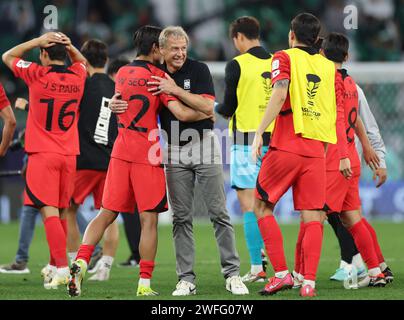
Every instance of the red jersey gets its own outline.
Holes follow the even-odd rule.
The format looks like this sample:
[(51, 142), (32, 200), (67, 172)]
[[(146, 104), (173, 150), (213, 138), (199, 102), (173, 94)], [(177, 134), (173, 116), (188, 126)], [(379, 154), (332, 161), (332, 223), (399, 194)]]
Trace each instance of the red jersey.
[(152, 92), (148, 92), (147, 81), (155, 81), (150, 77), (155, 76), (164, 77), (165, 73), (163, 71), (147, 61), (135, 60), (130, 64), (120, 68), (116, 76), (115, 92), (119, 92), (124, 100), (128, 102), (128, 109), (123, 113), (117, 115), (118, 121), (118, 135), (112, 151), (111, 157), (135, 163), (154, 165), (160, 165), (161, 161), (161, 153), (159, 141), (158, 120), (158, 115), (162, 107), (168, 105), (168, 102), (177, 99), (171, 96), (164, 94), (153, 96)]
[[(299, 134), (295, 134), (293, 120), (290, 98), (290, 93), (288, 92), (286, 100), (282, 107), (279, 115), (276, 119), (275, 126), (271, 139), (270, 146), (276, 149), (297, 154), (304, 156), (316, 158), (325, 158), (325, 147), (323, 142), (315, 140), (304, 138)], [(290, 59), (286, 52), (280, 51), (274, 54), (272, 62), (272, 85), (281, 80), (285, 79), (290, 80), (291, 73), (290, 70)], [(335, 83), (337, 111), (337, 137), (341, 136), (345, 134), (344, 127), (343, 83), (340, 73), (336, 72)], [(342, 144), (339, 147), (341, 158), (347, 157), (347, 151)], [(308, 51), (311, 55), (317, 52), (312, 48), (299, 48)]]
[(74, 63), (69, 67), (62, 65), (52, 65), (44, 67), (35, 63), (16, 58), (13, 63), (13, 71), (15, 76), (21, 78), (27, 85), (29, 89), (29, 109), (26, 127), (25, 138), (25, 149), (27, 153), (47, 152), (48, 153), (58, 153), (64, 155), (79, 155), (79, 143), (77, 123), (78, 123), (78, 108), (83, 94), (85, 81), (87, 73), (85, 65), (78, 62)]
[[(348, 151), (352, 169), (355, 167), (360, 167), (360, 161), (358, 153), (356, 148), (355, 141), (355, 124), (358, 116), (359, 108), (358, 93), (355, 81), (348, 75), (346, 69), (336, 71), (341, 75), (343, 79), (344, 89), (344, 105), (345, 121), (346, 137), (348, 145)], [(327, 162), (327, 170), (331, 171), (335, 170), (339, 170), (339, 162), (338, 149), (336, 145), (329, 144), (326, 158)]]
[(11, 105), (6, 95), (5, 91), (3, 87), (0, 82), (0, 111), (6, 107)]

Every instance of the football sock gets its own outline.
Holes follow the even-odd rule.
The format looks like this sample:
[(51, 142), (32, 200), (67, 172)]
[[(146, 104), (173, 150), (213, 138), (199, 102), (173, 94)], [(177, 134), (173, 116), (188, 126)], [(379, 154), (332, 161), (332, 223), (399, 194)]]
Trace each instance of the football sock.
[(354, 240), (352, 236), (342, 223), (338, 213), (332, 213), (327, 215), (327, 220), (333, 229), (336, 236), (338, 240), (340, 248), (341, 260), (345, 261), (347, 264), (351, 264), (353, 256), (359, 253)]
[(46, 236), (49, 247), (50, 253), (54, 260), (55, 265), (59, 268), (68, 266), (68, 263), (66, 253), (66, 237), (59, 217), (55, 216), (51, 216), (44, 220), (44, 224)]
[(355, 255), (352, 260), (352, 264), (355, 266), (358, 271), (361, 270), (365, 269), (365, 266), (362, 257), (360, 253), (359, 253)]
[(250, 257), (250, 261), (251, 265), (262, 265), (261, 253), (261, 249), (263, 246), (263, 242), (254, 212), (245, 212), (243, 215), (243, 223), (246, 242), (248, 250)]
[(381, 272), (381, 271), (380, 267), (375, 267), (377, 268), (370, 268), (368, 271), (369, 276), (374, 277), (378, 276)]
[(78, 252), (76, 251), (74, 252), (68, 252), (68, 256), (71, 263), (76, 260), (76, 257)]
[(303, 288), (305, 285), (309, 285), (313, 288), (315, 288), (315, 281), (309, 280), (304, 279), (303, 282), (303, 286), (302, 284)]
[(368, 221), (364, 218), (362, 218), (362, 220), (365, 225), (370, 233), (372, 237), (374, 248), (375, 249), (379, 264), (385, 261), (377, 238), (377, 235), (374, 229)]
[(349, 265), (346, 261), (342, 260), (341, 259), (339, 268), (342, 269), (348, 266)]
[(301, 257), (302, 251), (302, 242), (304, 235), (304, 223), (302, 222), (300, 222), (300, 226), (297, 240), (295, 250), (295, 265), (294, 269), (297, 273), (301, 273), (301, 265), (302, 255)]
[(94, 245), (90, 245), (82, 244), (80, 247), (76, 257), (76, 260), (80, 260), (78, 259), (84, 260), (87, 264), (88, 265), (90, 261), (92, 254), (95, 248), (95, 246)]
[(304, 276), (305, 280), (310, 280), (315, 281), (319, 262), (321, 253), (322, 242), (323, 238), (323, 231), (322, 224), (318, 221), (311, 222), (305, 223), (305, 230), (304, 237), (302, 243), (303, 252), (304, 258)]
[(57, 268), (57, 273), (59, 276), (64, 277), (69, 276), (70, 272), (68, 267), (65, 267), (61, 268)]
[(138, 284), (142, 286), (149, 287), (150, 287), (150, 281), (151, 283), (150, 279), (148, 279), (140, 278)]
[(288, 270), (283, 247), (283, 236), (274, 216), (273, 215), (269, 216), (269, 215), (258, 220), (258, 224), (265, 246), (269, 259), (272, 265), (275, 272), (283, 272)]
[(388, 267), (386, 263), (385, 262), (381, 262), (383, 263), (379, 263), (381, 264), (379, 265), (382, 272)]
[(278, 278), (282, 279), (288, 275), (290, 273), (288, 272), (290, 271), (286, 270), (281, 272), (276, 272), (275, 275), (276, 278)]
[(261, 272), (263, 272), (263, 268), (262, 263), (258, 265), (251, 265), (250, 273), (251, 272), (253, 274), (257, 274)]
[(140, 278), (143, 279), (151, 279), (152, 277), (152, 275), (155, 265), (154, 261), (146, 261), (141, 259), (139, 264), (140, 272)]
[(102, 262), (102, 266), (107, 268), (110, 269), (111, 269), (114, 259), (114, 257), (108, 256), (102, 256), (101, 260)]
[(353, 237), (355, 241), (355, 243), (361, 254), (361, 255), (369, 269), (369, 275), (370, 273), (370, 269), (378, 267), (379, 265), (376, 253), (374, 247), (371, 235), (362, 219), (352, 226), (349, 230)]

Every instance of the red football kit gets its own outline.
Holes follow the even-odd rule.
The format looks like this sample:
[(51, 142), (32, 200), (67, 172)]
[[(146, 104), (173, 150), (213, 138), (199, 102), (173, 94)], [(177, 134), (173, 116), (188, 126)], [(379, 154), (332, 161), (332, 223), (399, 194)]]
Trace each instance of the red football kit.
[(6, 107), (11, 105), (7, 97), (4, 89), (1, 83), (0, 84), (0, 111)]
[(126, 112), (118, 115), (118, 135), (113, 148), (105, 185), (102, 202), (104, 208), (117, 212), (133, 212), (136, 206), (139, 212), (149, 211), (154, 212), (162, 212), (167, 210), (166, 185), (164, 171), (161, 165), (161, 154), (157, 119), (162, 106), (167, 106), (169, 101), (176, 100), (176, 98), (163, 94), (154, 96), (148, 90), (147, 82), (153, 80), (151, 76), (164, 77), (164, 72), (149, 62), (136, 60), (130, 64), (119, 69), (116, 78), (115, 92), (119, 92), (123, 100), (128, 101), (128, 108)]
[(78, 118), (78, 107), (83, 93), (86, 76), (86, 67), (81, 63), (74, 63), (69, 67), (61, 65), (52, 65), (45, 67), (32, 62), (16, 58), (13, 62), (13, 71), (15, 76), (21, 78), (27, 85), (29, 89), (29, 107), (25, 136), (25, 150), (29, 154), (26, 175), (26, 187), (24, 197), (24, 204), (39, 207), (47, 205), (59, 208), (68, 208), (73, 190), (74, 178), (76, 167), (76, 156), (79, 152), (79, 145), (77, 124)]
[(337, 70), (342, 76), (344, 84), (344, 98), (345, 120), (346, 136), (350, 161), (353, 174), (350, 180), (345, 179), (343, 175), (339, 171), (339, 160), (338, 151), (336, 145), (329, 145), (326, 157), (326, 164), (327, 170), (326, 174), (327, 180), (326, 203), (326, 207), (331, 212), (338, 212), (354, 210), (358, 210), (361, 204), (359, 194), (359, 181), (361, 169), (361, 165), (355, 142), (355, 124), (358, 116), (359, 110), (358, 94), (355, 81), (348, 75), (345, 69)]
[[(299, 134), (295, 134), (289, 91), (287, 97), (276, 120), (275, 126), (270, 145), (270, 149), (262, 160), (262, 165), (258, 175), (255, 194), (257, 198), (271, 203), (276, 204), (282, 195), (292, 186), (293, 194), (294, 206), (296, 210), (319, 210), (324, 207), (326, 192), (326, 177), (325, 144), (320, 141), (304, 138)], [(297, 270), (301, 271), (305, 280), (315, 281), (321, 251), (323, 227), (319, 220), (306, 223), (302, 223), (296, 248), (296, 257), (299, 265)], [(258, 224), (267, 252), (275, 273), (287, 273), (288, 269), (283, 247), (283, 237), (274, 215), (266, 215), (258, 220)], [(272, 71), (272, 84), (275, 85), (278, 81), (291, 78), (290, 58), (285, 52), (281, 51), (275, 54), (272, 61), (273, 66), (279, 66)], [(343, 85), (341, 75), (336, 72), (335, 81), (335, 87), (337, 110), (337, 136), (338, 140), (345, 135), (344, 126)], [(339, 143), (340, 159), (347, 156), (346, 144)], [(313, 48), (298, 48), (310, 54), (316, 54), (317, 50)], [(269, 290), (274, 290), (269, 281)]]
[[(274, 131), (271, 138), (270, 149), (264, 157), (257, 181), (256, 197), (275, 204), (292, 185), (295, 210), (314, 210), (323, 208), (326, 195), (326, 177), (325, 144), (320, 141), (304, 138), (299, 134), (295, 134), (289, 93), (276, 121)], [(343, 84), (341, 75), (336, 72), (335, 83), (337, 106), (337, 137), (345, 135), (344, 125)], [(272, 61), (279, 60), (279, 69), (273, 70), (272, 84), (285, 79), (290, 80), (290, 57), (281, 50), (275, 54)], [(346, 145), (338, 143), (338, 148), (341, 155), (337, 160), (347, 156)]]

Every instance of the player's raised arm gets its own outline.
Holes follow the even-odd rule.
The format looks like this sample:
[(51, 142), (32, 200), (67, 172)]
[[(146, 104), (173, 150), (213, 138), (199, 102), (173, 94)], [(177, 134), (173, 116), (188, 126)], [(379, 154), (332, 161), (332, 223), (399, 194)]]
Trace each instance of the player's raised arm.
[(18, 45), (7, 51), (2, 55), (2, 59), (5, 64), (11, 69), (13, 64), (14, 59), (18, 58), (22, 58), (25, 53), (37, 47), (46, 48), (50, 47), (58, 43), (64, 44), (64, 40), (60, 34), (56, 32), (48, 32), (37, 38), (28, 41)]

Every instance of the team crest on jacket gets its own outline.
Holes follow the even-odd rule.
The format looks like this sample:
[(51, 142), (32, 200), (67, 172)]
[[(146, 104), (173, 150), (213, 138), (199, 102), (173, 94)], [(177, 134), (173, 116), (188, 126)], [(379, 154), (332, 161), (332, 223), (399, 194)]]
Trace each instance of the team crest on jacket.
[(184, 90), (190, 90), (191, 88), (191, 83), (190, 79), (185, 79), (184, 82)]

